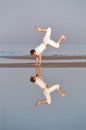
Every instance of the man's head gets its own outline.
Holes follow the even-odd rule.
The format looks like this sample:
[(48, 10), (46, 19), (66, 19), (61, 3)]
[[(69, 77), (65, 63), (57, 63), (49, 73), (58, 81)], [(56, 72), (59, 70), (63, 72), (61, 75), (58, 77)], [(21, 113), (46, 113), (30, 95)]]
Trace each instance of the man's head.
[(36, 51), (34, 49), (30, 51), (31, 56), (32, 55), (36, 55)]
[(30, 79), (31, 82), (35, 82), (36, 81), (36, 77), (35, 76), (31, 76)]

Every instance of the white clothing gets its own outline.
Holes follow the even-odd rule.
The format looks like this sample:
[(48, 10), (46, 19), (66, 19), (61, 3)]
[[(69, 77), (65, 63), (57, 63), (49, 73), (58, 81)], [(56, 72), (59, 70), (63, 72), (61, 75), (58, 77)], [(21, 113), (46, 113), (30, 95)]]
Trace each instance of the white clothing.
[(36, 54), (37, 55), (38, 55), (43, 52), (46, 48), (46, 45), (43, 43), (42, 43), (37, 47), (35, 48)]
[(59, 84), (56, 84), (48, 88), (46, 87), (46, 83), (41, 79), (37, 77), (36, 78), (36, 82), (35, 82), (43, 91), (43, 93), (45, 96), (48, 104), (51, 104), (51, 97), (50, 93), (51, 93), (57, 89), (58, 90), (60, 86)]
[(51, 29), (52, 28), (48, 27), (47, 31), (43, 39), (43, 43), (42, 43), (37, 47), (35, 48), (36, 54), (37, 55), (38, 55), (43, 52), (46, 48), (46, 45), (49, 45), (55, 48), (59, 48), (60, 47), (59, 43), (57, 43), (50, 39), (51, 33)]
[(50, 93), (51, 93), (57, 89), (58, 90), (60, 86), (58, 85), (60, 84), (55, 84), (55, 85), (49, 88), (45, 88), (43, 91), (44, 94), (47, 100), (48, 104), (51, 104), (51, 98)]
[(54, 41), (50, 39), (51, 33), (51, 29), (52, 28), (48, 27), (47, 31), (43, 39), (44, 44), (45, 43), (47, 43), (47, 45), (49, 45), (55, 48), (59, 48), (61, 46), (59, 44)]
[(42, 89), (44, 89), (46, 87), (46, 83), (41, 79), (37, 77), (36, 78), (36, 82), (35, 83)]

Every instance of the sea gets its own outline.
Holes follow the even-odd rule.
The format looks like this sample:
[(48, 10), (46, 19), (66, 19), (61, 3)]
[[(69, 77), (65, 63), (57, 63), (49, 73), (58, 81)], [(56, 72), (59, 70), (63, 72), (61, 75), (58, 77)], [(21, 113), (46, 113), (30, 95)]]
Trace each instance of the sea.
[[(76, 44), (72, 43), (67, 44), (69, 43), (67, 43), (61, 44), (60, 48), (57, 49), (50, 46), (46, 47), (48, 48), (43, 52), (43, 55), (50, 55), (48, 56), (57, 55), (86, 55), (86, 43), (82, 43), (84, 42), (80, 43), (74, 43)], [(29, 52), (32, 48), (33, 49), (39, 45), (36, 44), (30, 44), (26, 42), (25, 43), (23, 42), (14, 42), (10, 43), (12, 42), (6, 42), (8, 43), (1, 42), (0, 45), (0, 56), (18, 55), (19, 56), (26, 55), (30, 55)]]
[[(86, 68), (78, 68), (80, 67), (72, 68), (73, 67), (68, 68), (52, 67), (53, 68), (44, 67), (46, 68), (38, 67), (39, 68), (31, 67), (33, 68), (27, 67), (28, 68), (16, 67), (6, 67), (8, 68), (1, 67), (0, 70), (0, 130), (86, 130), (86, 122), (85, 124), (86, 118)], [(0, 46), (0, 63), (10, 62), (19, 62), (19, 59), (7, 59), (1, 57), (3, 56), (20, 56), (29, 55), (29, 51), (35, 47), (37, 46), (37, 44), (31, 45), (27, 43), (1, 43)], [(42, 77), (41, 77), (44, 82), (50, 87), (58, 83), (63, 92), (66, 91), (67, 95), (63, 97), (61, 96), (57, 90), (51, 93), (51, 104), (40, 104), (39, 106), (35, 106), (36, 101), (40, 99), (40, 100), (44, 100), (46, 98), (43, 94), (43, 92), (40, 87), (30, 81), (30, 77), (36, 75), (36, 69), (38, 69), (39, 73), (41, 70)], [(43, 55), (50, 55), (48, 56), (57, 55), (86, 55), (86, 45), (82, 43), (76, 44), (69, 44), (67, 43), (62, 45), (60, 48), (56, 49), (48, 46)], [(26, 62), (22, 58), (21, 62)]]

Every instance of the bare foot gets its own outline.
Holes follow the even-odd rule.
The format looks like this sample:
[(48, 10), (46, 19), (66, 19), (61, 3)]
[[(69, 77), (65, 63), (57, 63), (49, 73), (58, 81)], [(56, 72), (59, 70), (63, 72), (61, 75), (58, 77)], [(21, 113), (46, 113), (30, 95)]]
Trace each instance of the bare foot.
[(60, 95), (62, 96), (66, 96), (67, 92), (64, 92)]
[(40, 31), (40, 27), (39, 26), (35, 26), (36, 29), (39, 33)]
[(60, 37), (64, 40), (67, 40), (67, 37), (64, 35), (63, 35)]
[(40, 105), (41, 101), (39, 100), (38, 99), (35, 105), (36, 106)]

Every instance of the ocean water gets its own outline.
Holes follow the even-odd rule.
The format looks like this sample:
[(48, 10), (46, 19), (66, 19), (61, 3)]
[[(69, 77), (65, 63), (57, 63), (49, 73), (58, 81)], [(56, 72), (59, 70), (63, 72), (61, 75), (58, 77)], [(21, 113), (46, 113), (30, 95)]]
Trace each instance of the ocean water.
[[(51, 55), (49, 56), (56, 55), (86, 55), (86, 44), (80, 43), (79, 44), (77, 43), (78, 44), (70, 43), (72, 44), (64, 43), (62, 44), (61, 44), (60, 48), (57, 49), (50, 46), (46, 47), (48, 48), (43, 52), (43, 55)], [(30, 55), (30, 53), (29, 53), (31, 49), (33, 49), (37, 46), (39, 45), (35, 44), (31, 44), (33, 45), (26, 43), (0, 43), (0, 56), (13, 55), (20, 55), (18, 56), (26, 55)]]

